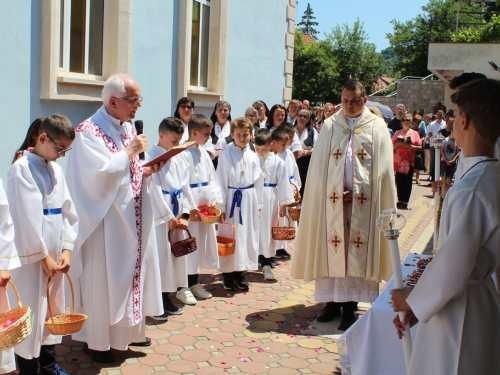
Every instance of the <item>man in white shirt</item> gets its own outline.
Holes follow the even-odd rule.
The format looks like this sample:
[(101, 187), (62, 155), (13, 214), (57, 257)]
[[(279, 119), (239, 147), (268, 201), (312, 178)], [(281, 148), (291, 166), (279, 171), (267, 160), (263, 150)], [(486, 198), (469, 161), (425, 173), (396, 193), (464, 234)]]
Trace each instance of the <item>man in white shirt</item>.
[[(427, 132), (430, 139), (437, 134), (441, 130), (446, 128), (446, 123), (443, 118), (444, 114), (443, 110), (440, 109), (436, 114), (436, 120), (431, 123), (427, 128)], [(439, 176), (435, 176), (435, 150), (431, 145), (431, 159), (429, 177), (428, 181), (439, 181)]]

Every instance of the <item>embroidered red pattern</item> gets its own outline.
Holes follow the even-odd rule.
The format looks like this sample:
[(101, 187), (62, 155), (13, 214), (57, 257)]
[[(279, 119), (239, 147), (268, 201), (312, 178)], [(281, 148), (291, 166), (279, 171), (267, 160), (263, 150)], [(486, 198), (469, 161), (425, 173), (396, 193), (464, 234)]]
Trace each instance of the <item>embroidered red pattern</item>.
[[(129, 165), (131, 179), (135, 210), (137, 234), (138, 238), (138, 252), (132, 281), (133, 289), (132, 301), (133, 317), (135, 325), (142, 321), (141, 306), (141, 276), (142, 254), (142, 189), (143, 169), (140, 163), (138, 156), (136, 156), (130, 160)], [(102, 139), (107, 149), (112, 153), (118, 152), (119, 150), (113, 139), (104, 133), (100, 127), (96, 124), (86, 120), (76, 128), (76, 132), (87, 133), (91, 134)], [(131, 126), (131, 134), (121, 134), (121, 142), (125, 149), (129, 144), (136, 135), (135, 128)]]

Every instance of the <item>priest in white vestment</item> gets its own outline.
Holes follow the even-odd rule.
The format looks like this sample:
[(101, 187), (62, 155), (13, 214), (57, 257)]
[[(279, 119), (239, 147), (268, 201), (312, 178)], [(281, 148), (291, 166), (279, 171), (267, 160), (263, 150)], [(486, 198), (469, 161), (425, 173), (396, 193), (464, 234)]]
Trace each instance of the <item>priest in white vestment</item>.
[[(489, 79), (478, 79), (464, 85), (450, 97), (456, 106), (454, 133), (457, 144), (463, 151), (462, 172), (456, 175), (456, 182), (449, 190), (444, 200), (439, 232), (438, 251), (409, 295), (407, 290), (391, 290), (394, 311), (408, 311), (406, 318), (412, 325), (419, 321), (413, 347), (408, 374), (500, 374), (500, 301), (491, 276), (500, 265), (500, 172), (497, 159), (493, 158), (495, 144), (500, 134), (500, 81)], [(397, 316), (394, 320), (399, 335), (403, 329)]]
[(375, 222), (382, 210), (395, 207), (395, 193), (392, 146), (385, 122), (364, 107), (367, 100), (364, 86), (356, 81), (343, 86), (342, 99), (343, 109), (325, 121), (311, 160), (297, 237), (292, 276), (307, 281), (316, 280), (316, 301), (328, 303), (317, 319), (321, 322), (330, 321), (342, 311), (342, 321), (338, 329), (344, 330), (354, 323), (357, 302), (372, 302), (378, 297), (380, 280), (389, 280), (392, 273), (387, 239), (375, 228)]
[(76, 340), (85, 341), (84, 350), (90, 354), (93, 360), (101, 362), (112, 362), (113, 358), (110, 348), (125, 351), (132, 342), (146, 347), (151, 340), (145, 338), (145, 316), (155, 316), (163, 314), (160, 274), (150, 194), (151, 173), (157, 171), (159, 166), (142, 168), (138, 155), (147, 149), (146, 135), (138, 135), (130, 120), (134, 118), (137, 110), (141, 105), (140, 87), (136, 81), (126, 75), (118, 74), (109, 78), (103, 89), (103, 106), (91, 117), (76, 128), (76, 138), (73, 144), (73, 151), (68, 158), (67, 181), (81, 220), (75, 248), (80, 248), (81, 263), (74, 259), (72, 274), (79, 277), (81, 310), (89, 316), (82, 330), (72, 337)]
[[(0, 181), (0, 315), (11, 310), (7, 296), (7, 284), (10, 278), (10, 270), (17, 268), (21, 266), (20, 261), (14, 243), (14, 226), (9, 211), (9, 207), (6, 195), (3, 186), (1, 178)], [(0, 352), (0, 374), (12, 372), (16, 369), (14, 353), (14, 348)], [(12, 287), (8, 292), (14, 294)], [(13, 308), (18, 307), (13, 305)]]

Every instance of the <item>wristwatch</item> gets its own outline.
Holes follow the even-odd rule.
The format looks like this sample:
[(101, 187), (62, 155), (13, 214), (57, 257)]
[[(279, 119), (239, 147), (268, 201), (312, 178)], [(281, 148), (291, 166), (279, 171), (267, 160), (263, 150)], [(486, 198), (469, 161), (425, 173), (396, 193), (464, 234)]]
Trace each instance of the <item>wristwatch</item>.
[(183, 213), (181, 217), (182, 219), (189, 220), (189, 214), (187, 213)]

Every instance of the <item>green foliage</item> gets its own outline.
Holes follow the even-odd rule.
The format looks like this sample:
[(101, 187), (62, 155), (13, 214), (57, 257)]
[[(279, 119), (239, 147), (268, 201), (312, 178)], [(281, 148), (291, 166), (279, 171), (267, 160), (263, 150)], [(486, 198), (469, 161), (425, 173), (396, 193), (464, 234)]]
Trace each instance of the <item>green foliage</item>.
[(382, 71), (383, 56), (376, 52), (375, 45), (365, 41), (368, 37), (363, 29), (363, 25), (358, 19), (351, 28), (346, 24), (336, 27), (326, 36), (326, 40), (305, 45), (300, 31), (296, 30), (295, 37), (295, 45), (293, 83), (293, 98), (300, 98), (306, 97), (314, 103), (322, 103), (326, 102), (339, 103), (341, 87), (347, 82), (353, 80), (358, 80), (364, 84), (369, 92)]
[(332, 86), (336, 84), (338, 76), (336, 63), (332, 56), (331, 50), (326, 42), (322, 41), (305, 45), (301, 31), (295, 30), (295, 42), (293, 80), (293, 98), (308, 98), (313, 103), (322, 103), (326, 102)]
[[(391, 21), (394, 28), (394, 32), (387, 35), (391, 45), (398, 60), (395, 66), (395, 70), (399, 72), (401, 76), (426, 76), (430, 73), (427, 69), (429, 42), (451, 42), (456, 29), (457, 3), (455, 0), (429, 0), (428, 4), (422, 7), (423, 13), (408, 21), (404, 22), (400, 22), (396, 20)], [(468, 11), (482, 11), (489, 10), (492, 5), (487, 5), (475, 3), (461, 3), (460, 8), (461, 12)], [(479, 15), (460, 13), (459, 22), (481, 22), (484, 17)]]
[(317, 39), (316, 35), (320, 33), (313, 27), (318, 26), (318, 22), (315, 22), (316, 17), (313, 16), (314, 13), (311, 7), (310, 8), (310, 3), (308, 3), (306, 11), (305, 11), (303, 16), (301, 22), (297, 24), (298, 28), (302, 33), (312, 36), (316, 41)]
[(465, 29), (460, 30), (459, 33), (452, 36), (452, 40), (455, 42), (485, 43), (489, 42), (494, 43), (500, 43), (500, 16), (496, 15), (493, 15), (488, 23), (485, 23), (484, 26), (478, 27), (469, 27)]
[(333, 55), (337, 62), (339, 75), (338, 79), (338, 83), (331, 95), (338, 100), (340, 100), (340, 92), (342, 85), (349, 81), (360, 81), (365, 85), (367, 92), (371, 92), (375, 82), (382, 72), (383, 56), (377, 52), (374, 44), (365, 41), (369, 38), (363, 28), (363, 24), (358, 18), (351, 29), (348, 24), (338, 25), (326, 36), (326, 41), (332, 48)]
[(398, 62), (398, 58), (394, 52), (393, 47), (389, 47), (385, 49), (381, 51), (381, 52), (383, 59), (382, 70), (382, 74), (388, 77), (394, 77), (398, 74), (396, 74), (395, 66)]

